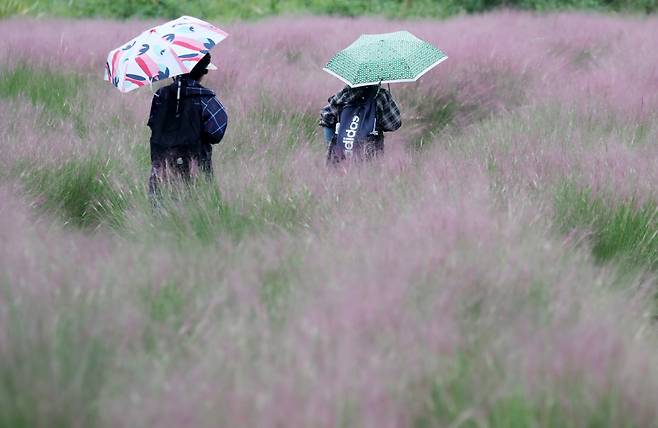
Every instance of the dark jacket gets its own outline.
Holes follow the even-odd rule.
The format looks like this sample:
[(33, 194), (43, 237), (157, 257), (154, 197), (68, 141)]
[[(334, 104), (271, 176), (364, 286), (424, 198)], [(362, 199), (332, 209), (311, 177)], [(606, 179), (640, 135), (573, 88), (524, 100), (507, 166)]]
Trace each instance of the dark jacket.
[[(212, 149), (211, 145), (219, 143), (222, 139), (227, 127), (228, 118), (224, 107), (216, 97), (213, 91), (202, 86), (195, 80), (183, 76), (176, 79), (173, 84), (159, 89), (153, 98), (148, 124), (152, 131), (151, 146), (151, 159), (154, 167), (158, 167), (166, 162), (172, 163), (181, 155), (186, 161), (195, 160), (203, 167), (210, 168), (211, 164)], [(174, 120), (173, 114), (177, 99), (178, 83), (179, 79), (181, 84), (181, 91), (180, 98), (182, 103), (188, 102), (197, 111), (192, 115), (199, 118), (200, 123), (194, 123), (192, 127), (198, 127), (199, 143), (192, 146), (188, 145), (184, 147), (167, 147), (158, 143), (157, 138), (160, 134), (157, 128), (158, 124), (165, 123), (170, 120)]]

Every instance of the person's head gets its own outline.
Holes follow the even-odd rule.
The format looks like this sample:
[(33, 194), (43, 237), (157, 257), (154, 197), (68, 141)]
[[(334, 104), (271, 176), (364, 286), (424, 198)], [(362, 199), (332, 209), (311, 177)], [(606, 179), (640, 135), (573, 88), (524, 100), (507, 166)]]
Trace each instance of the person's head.
[(349, 87), (351, 91), (353, 95), (353, 96), (360, 97), (367, 97), (373, 95), (378, 91), (379, 87), (379, 85), (367, 85), (365, 86), (361, 86), (354, 88)]
[(210, 63), (211, 59), (210, 53), (207, 53), (193, 68), (188, 74), (190, 78), (199, 82), (201, 81), (203, 77), (208, 73), (208, 67)]

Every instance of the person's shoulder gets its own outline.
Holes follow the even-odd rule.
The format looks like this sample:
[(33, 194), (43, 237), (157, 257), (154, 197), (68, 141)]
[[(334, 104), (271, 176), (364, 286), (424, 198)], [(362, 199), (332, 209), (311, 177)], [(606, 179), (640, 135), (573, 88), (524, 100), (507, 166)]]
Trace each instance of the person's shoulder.
[(381, 87), (378, 92), (377, 94), (377, 98), (388, 101), (392, 99), (392, 96), (389, 90), (385, 89), (386, 88)]
[(212, 97), (216, 97), (216, 95), (215, 91), (209, 88), (199, 85), (202, 88), (204, 97), (205, 96)]
[(194, 85), (192, 87), (198, 90), (199, 95), (203, 97), (212, 97), (210, 98), (216, 97), (216, 95), (214, 91), (202, 85), (198, 82), (194, 81)]
[(352, 97), (353, 93), (353, 88), (347, 85), (335, 94), (331, 96), (328, 100), (330, 104), (338, 105), (345, 104), (348, 99)]
[(183, 81), (184, 91), (186, 97), (208, 98), (215, 98), (215, 92), (210, 89), (203, 86), (198, 82), (194, 80), (188, 79)]
[(337, 97), (342, 97), (346, 96), (353, 95), (356, 89), (348, 85), (345, 85), (337, 94), (336, 93)]

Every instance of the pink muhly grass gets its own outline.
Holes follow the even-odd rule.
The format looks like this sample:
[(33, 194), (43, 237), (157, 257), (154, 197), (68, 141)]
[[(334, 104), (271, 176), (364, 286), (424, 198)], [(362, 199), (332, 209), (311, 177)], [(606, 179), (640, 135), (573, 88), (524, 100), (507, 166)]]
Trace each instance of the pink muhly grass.
[[(43, 342), (49, 351), (64, 316), (72, 313), (82, 325), (76, 344), (83, 350), (97, 339), (109, 347), (107, 377), (94, 399), (102, 426), (412, 426), (431, 400), (434, 384), (455, 403), (457, 413), (487, 415), (495, 401), (524, 386), (531, 396), (558, 400), (576, 378), (587, 397), (603, 397), (612, 390), (623, 404), (621, 416), (650, 427), (655, 418), (655, 336), (635, 334), (650, 328), (642, 306), (611, 290), (621, 280), (553, 232), (550, 217), (554, 189), (565, 180), (618, 197), (655, 198), (655, 115), (657, 78), (655, 64), (656, 17), (637, 19), (578, 14), (530, 15), (513, 11), (444, 21), (388, 21), (381, 19), (280, 18), (225, 26), (232, 35), (212, 52), (219, 71), (208, 76), (207, 85), (216, 89), (230, 114), (229, 133), (214, 153), (219, 198), (203, 187), (193, 190), (202, 202), (192, 208), (174, 205), (169, 224), (153, 215), (143, 194), (149, 167), (145, 124), (152, 94), (146, 90), (123, 96), (101, 79), (106, 54), (153, 22), (10, 20), (1, 22), (0, 58), (66, 73), (78, 72), (82, 80), (77, 109), (44, 127), (40, 123), (43, 106), (23, 98), (0, 101), (1, 144), (9, 154), (0, 161), (8, 176), (35, 173), (25, 160), (47, 170), (66, 160), (101, 159), (111, 164), (112, 185), (128, 199), (125, 225), (116, 231), (101, 227), (86, 233), (59, 226), (56, 220), (31, 208), (23, 188), (1, 187), (0, 261), (14, 300), (0, 299), (0, 325), (7, 326), (10, 304), (25, 306), (25, 347)], [(320, 69), (333, 53), (364, 32), (385, 32), (405, 28), (443, 48), (451, 58), (415, 84), (392, 87), (403, 110), (404, 129), (387, 137), (386, 156), (380, 161), (330, 170), (324, 167), (324, 147), (314, 127), (318, 109), (343, 85)], [(38, 426), (56, 411), (47, 405), (64, 384), (70, 387), (74, 412), (84, 408), (85, 386), (61, 379), (57, 370), (36, 396), (44, 404)], [(468, 396), (460, 402), (442, 382), (461, 354), (471, 359), (473, 378), (459, 379)], [(213, 224), (224, 208), (247, 229), (239, 238)], [(14, 341), (0, 328), (0, 357), (11, 362)], [(209, 218), (211, 236), (202, 242), (187, 233)], [(437, 99), (446, 104), (446, 129), (434, 124)], [(590, 410), (563, 405), (574, 421), (590, 416)], [(645, 285), (640, 278), (624, 279), (631, 296)], [(87, 134), (75, 127), (75, 114), (89, 127)], [(39, 27), (28, 35), (23, 29), (27, 24)], [(414, 148), (421, 135), (428, 145)]]

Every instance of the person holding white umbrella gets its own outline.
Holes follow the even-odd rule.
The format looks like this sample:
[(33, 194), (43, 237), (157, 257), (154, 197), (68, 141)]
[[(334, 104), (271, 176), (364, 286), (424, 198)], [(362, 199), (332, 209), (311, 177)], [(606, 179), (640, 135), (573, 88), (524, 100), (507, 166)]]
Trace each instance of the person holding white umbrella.
[(208, 178), (212, 177), (212, 145), (219, 143), (225, 134), (228, 123), (228, 117), (225, 108), (212, 91), (201, 85), (201, 80), (208, 72), (207, 68), (210, 63), (210, 54), (206, 54), (189, 73), (175, 77), (173, 83), (158, 90), (154, 95), (148, 124), (152, 132), (150, 141), (152, 170), (149, 180), (149, 195), (154, 199), (157, 195), (158, 184), (173, 172), (177, 177), (187, 181), (191, 179), (194, 165)]
[(153, 84), (173, 78), (173, 83), (160, 88), (154, 95), (148, 124), (152, 132), (150, 142), (152, 167), (149, 182), (149, 193), (155, 204), (158, 184), (172, 174), (188, 182), (192, 177), (195, 164), (206, 177), (212, 176), (212, 145), (220, 142), (225, 134), (228, 122), (227, 111), (212, 91), (202, 86), (200, 82), (209, 69), (217, 69), (211, 64), (210, 50), (229, 35), (212, 24), (190, 16), (184, 16), (177, 19), (149, 29), (127, 43), (109, 52), (105, 68), (105, 78), (123, 94), (149, 85), (153, 91)]

